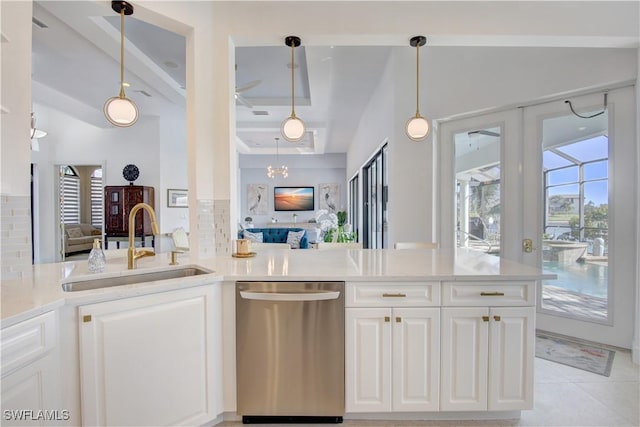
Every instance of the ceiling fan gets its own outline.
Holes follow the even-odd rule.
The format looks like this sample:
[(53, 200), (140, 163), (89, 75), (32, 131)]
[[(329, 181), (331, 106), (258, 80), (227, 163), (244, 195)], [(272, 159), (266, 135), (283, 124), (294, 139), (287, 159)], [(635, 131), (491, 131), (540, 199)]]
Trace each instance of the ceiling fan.
[(261, 80), (254, 80), (239, 86), (236, 86), (235, 91), (235, 98), (237, 103), (245, 106), (248, 108), (253, 108), (253, 104), (241, 95), (241, 92), (244, 92), (253, 88), (261, 83)]
[(495, 137), (500, 137), (500, 133), (495, 132), (488, 130), (473, 130), (475, 131), (470, 131), (468, 132), (468, 136), (477, 135), (483, 135)]

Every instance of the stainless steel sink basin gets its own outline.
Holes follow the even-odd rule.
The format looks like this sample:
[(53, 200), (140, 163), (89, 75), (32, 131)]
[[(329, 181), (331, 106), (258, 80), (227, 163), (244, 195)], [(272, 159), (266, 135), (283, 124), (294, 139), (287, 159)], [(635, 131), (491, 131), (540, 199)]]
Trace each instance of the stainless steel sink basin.
[(182, 278), (212, 273), (212, 271), (196, 267), (182, 267), (164, 271), (141, 273), (119, 276), (93, 279), (69, 282), (61, 284), (63, 291), (68, 292), (80, 291), (98, 289), (117, 286), (156, 281), (179, 278)]

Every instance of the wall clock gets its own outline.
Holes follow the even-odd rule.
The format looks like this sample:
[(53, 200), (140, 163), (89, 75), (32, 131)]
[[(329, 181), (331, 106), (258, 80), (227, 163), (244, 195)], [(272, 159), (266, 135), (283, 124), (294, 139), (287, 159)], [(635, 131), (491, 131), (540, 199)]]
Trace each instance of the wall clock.
[(127, 164), (123, 169), (123, 176), (126, 180), (130, 182), (130, 185), (133, 185), (133, 181), (135, 181), (139, 176), (139, 170), (137, 166), (133, 164)]

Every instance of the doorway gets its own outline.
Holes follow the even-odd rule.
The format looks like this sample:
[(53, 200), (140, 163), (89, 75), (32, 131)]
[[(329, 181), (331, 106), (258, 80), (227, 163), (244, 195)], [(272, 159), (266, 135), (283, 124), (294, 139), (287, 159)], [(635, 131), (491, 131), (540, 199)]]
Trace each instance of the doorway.
[[(67, 244), (69, 238), (68, 229), (78, 225), (92, 226), (93, 230), (100, 230), (93, 234), (102, 240), (103, 232), (103, 212), (104, 208), (103, 193), (103, 165), (64, 165), (58, 165), (58, 187), (57, 210), (59, 219), (58, 224), (59, 235), (58, 244), (58, 251), (61, 262), (70, 257), (86, 257), (87, 250), (83, 244), (81, 248), (75, 248)], [(89, 230), (83, 226), (84, 231)]]
[[(442, 247), (465, 247), (538, 267), (558, 275), (558, 280), (543, 281), (538, 288), (537, 328), (544, 330), (628, 348), (632, 339), (634, 319), (635, 265), (635, 206), (637, 196), (632, 177), (635, 173), (634, 122), (634, 100), (632, 87), (608, 91), (608, 105), (604, 106), (604, 92), (570, 97), (571, 105), (582, 118), (572, 112), (565, 99), (442, 123), (440, 137), (440, 225)], [(530, 251), (524, 244), (530, 241)]]

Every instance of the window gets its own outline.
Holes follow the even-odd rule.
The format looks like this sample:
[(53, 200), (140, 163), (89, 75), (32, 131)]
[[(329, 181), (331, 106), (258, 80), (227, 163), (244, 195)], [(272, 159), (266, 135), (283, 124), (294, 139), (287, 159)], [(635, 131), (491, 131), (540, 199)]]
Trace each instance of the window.
[(359, 236), (359, 219), (358, 217), (359, 213), (358, 206), (359, 198), (359, 175), (356, 174), (349, 182), (349, 203), (348, 222), (351, 222), (353, 232), (356, 233), (356, 236)]
[(101, 227), (103, 222), (103, 196), (102, 173), (102, 169), (99, 168), (94, 170), (91, 176), (90, 190), (91, 208), (91, 224), (97, 227)]
[(61, 222), (65, 224), (80, 223), (80, 180), (75, 170), (70, 166), (61, 166), (60, 193), (60, 212)]
[(375, 249), (387, 247), (387, 202), (388, 198), (387, 183), (387, 176), (388, 148), (386, 143), (363, 168), (363, 191), (364, 195), (363, 200), (363, 247)]

